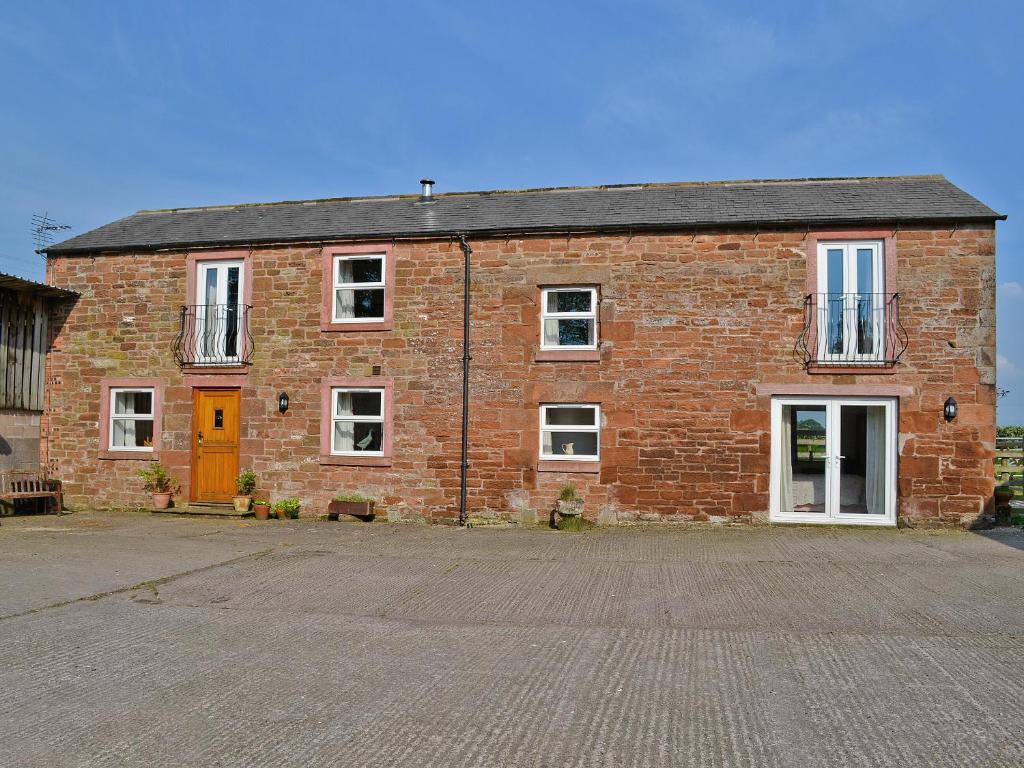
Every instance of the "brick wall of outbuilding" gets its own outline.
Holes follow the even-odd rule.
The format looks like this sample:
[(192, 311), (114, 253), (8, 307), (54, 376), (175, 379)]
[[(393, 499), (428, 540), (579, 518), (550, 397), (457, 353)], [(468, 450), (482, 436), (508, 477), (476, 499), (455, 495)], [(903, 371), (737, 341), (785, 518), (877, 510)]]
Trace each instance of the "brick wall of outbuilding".
[[(624, 520), (764, 519), (768, 512), (770, 399), (757, 388), (775, 384), (880, 385), (911, 387), (899, 403), (899, 515), (912, 524), (968, 525), (992, 503), (995, 424), (995, 270), (993, 226), (901, 229), (895, 236), (901, 315), (911, 346), (892, 375), (809, 375), (792, 351), (802, 328), (807, 269), (806, 232), (737, 232), (474, 240), (472, 408), (468, 507), (474, 516), (546, 516), (561, 485), (570, 480), (586, 496), (588, 516)], [(254, 364), (242, 384), (242, 464), (258, 472), (262, 490), (275, 497), (299, 495), (306, 513), (322, 514), (330, 497), (346, 490), (373, 494), (394, 515), (445, 519), (457, 513), (459, 483), (462, 255), (456, 242), (396, 241), (395, 329), (387, 332), (327, 333), (320, 331), (321, 262), (319, 246), (252, 249)], [(188, 491), (192, 393), (171, 352), (181, 304), (186, 303), (185, 252), (52, 258), (47, 281), (82, 293), (59, 332), (48, 364), (50, 389), (43, 446), (49, 464), (63, 479), (71, 506), (142, 506), (147, 501), (135, 476), (141, 462), (98, 459), (99, 382), (104, 378), (155, 377), (164, 381), (163, 458)], [(394, 459), (391, 468), (322, 466), (319, 462), (320, 382), (329, 376), (370, 376), (374, 365), (394, 381)], [(599, 283), (602, 350), (600, 362), (537, 362), (539, 285)], [(604, 420), (600, 474), (538, 473), (538, 406), (542, 402), (601, 402)], [(960, 417), (950, 425), (942, 420), (942, 404), (952, 394), (960, 404)], [(290, 394), (291, 408), (283, 417), (277, 410), (277, 393)]]

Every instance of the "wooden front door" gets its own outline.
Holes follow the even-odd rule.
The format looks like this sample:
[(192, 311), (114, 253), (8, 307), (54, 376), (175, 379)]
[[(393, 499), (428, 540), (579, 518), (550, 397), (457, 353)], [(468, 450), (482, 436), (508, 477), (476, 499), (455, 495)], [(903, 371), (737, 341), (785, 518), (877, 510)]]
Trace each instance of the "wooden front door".
[(236, 493), (235, 480), (239, 473), (240, 389), (194, 389), (193, 395), (192, 469), (191, 500), (198, 502), (229, 502)]

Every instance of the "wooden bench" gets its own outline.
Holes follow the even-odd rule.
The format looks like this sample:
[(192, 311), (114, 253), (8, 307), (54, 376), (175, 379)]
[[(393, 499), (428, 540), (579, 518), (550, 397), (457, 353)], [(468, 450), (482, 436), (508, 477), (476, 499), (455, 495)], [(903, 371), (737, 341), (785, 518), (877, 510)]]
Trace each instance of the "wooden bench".
[(59, 480), (48, 478), (45, 473), (38, 471), (12, 471), (0, 473), (0, 502), (13, 506), (18, 500), (37, 499), (50, 499), (54, 500), (53, 509), (54, 514), (60, 514), (63, 508), (62, 486)]

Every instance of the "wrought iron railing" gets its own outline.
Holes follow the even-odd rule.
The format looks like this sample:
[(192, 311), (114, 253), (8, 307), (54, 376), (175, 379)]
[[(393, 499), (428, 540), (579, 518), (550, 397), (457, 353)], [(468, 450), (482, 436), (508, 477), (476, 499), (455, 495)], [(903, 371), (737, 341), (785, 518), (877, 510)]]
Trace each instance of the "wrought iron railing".
[(216, 366), (251, 365), (254, 346), (248, 323), (250, 306), (246, 305), (188, 305), (181, 307), (179, 332), (174, 344), (174, 354), (179, 365)]
[(803, 330), (796, 344), (796, 351), (807, 367), (893, 367), (898, 361), (908, 346), (908, 336), (900, 320), (898, 293), (824, 293), (805, 296), (805, 321)]

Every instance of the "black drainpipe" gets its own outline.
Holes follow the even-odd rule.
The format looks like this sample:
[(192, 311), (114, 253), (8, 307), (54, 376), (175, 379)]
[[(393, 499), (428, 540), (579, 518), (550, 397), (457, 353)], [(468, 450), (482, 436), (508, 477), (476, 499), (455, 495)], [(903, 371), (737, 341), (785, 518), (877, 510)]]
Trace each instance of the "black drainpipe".
[(471, 260), (472, 250), (464, 235), (459, 234), (458, 239), (464, 255), (463, 355), (462, 360), (462, 422), (461, 445), (460, 502), (458, 525), (467, 526), (466, 489), (467, 491), (468, 451), (469, 402), (470, 345), (470, 306)]

